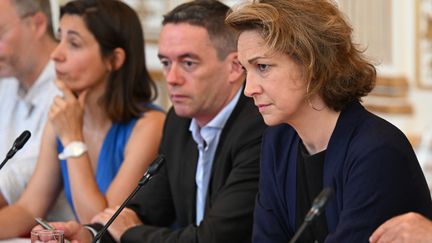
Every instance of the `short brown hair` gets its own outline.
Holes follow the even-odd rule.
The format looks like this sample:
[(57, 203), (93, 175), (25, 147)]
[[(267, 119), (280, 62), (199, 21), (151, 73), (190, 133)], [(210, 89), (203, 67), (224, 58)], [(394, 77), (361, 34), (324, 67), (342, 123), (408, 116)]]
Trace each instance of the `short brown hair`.
[(227, 16), (226, 22), (239, 31), (253, 30), (258, 32), (263, 38), (271, 50), (287, 54), (304, 67), (306, 81), (310, 83), (308, 97), (318, 93), (323, 99), (326, 105), (337, 111), (341, 110), (349, 103), (355, 100), (359, 101), (371, 91), (375, 85), (376, 73), (375, 67), (364, 57), (363, 52), (351, 41), (352, 29), (341, 12), (334, 3), (327, 0), (256, 0), (240, 6)]
[(209, 35), (209, 37), (214, 46), (217, 51), (218, 57), (220, 60), (224, 60), (229, 53), (237, 51), (237, 32), (225, 23), (226, 16), (230, 9), (229, 7), (219, 1), (211, 0), (197, 0), (185, 3), (178, 6), (165, 15), (162, 24), (164, 25), (170, 23), (178, 24), (179, 23), (188, 23), (188, 24), (202, 27), (206, 29)]

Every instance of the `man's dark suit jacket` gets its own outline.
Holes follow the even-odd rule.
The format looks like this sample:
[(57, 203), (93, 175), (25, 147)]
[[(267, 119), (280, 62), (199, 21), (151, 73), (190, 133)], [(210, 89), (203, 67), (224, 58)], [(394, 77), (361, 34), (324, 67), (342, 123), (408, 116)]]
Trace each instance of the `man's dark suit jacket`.
[(159, 172), (134, 198), (128, 206), (138, 214), (144, 225), (134, 227), (125, 232), (121, 238), (121, 242), (203, 242), (208, 243), (251, 242), (251, 236), (254, 204), (254, 200), (258, 189), (260, 145), (263, 131), (266, 127), (252, 100), (242, 95), (222, 131), (214, 159), (206, 202), (204, 219), (199, 226), (195, 226), (196, 200), (196, 190), (195, 175), (198, 157), (198, 150), (189, 130), (191, 119), (182, 118), (176, 115), (172, 108), (169, 112), (165, 124), (160, 152), (166, 156), (166, 161)]

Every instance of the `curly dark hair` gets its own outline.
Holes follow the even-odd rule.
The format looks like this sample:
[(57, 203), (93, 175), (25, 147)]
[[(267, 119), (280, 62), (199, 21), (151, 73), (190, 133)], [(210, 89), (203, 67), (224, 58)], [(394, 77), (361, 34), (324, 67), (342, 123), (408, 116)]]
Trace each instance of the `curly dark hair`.
[(376, 69), (364, 56), (362, 51), (352, 42), (352, 28), (346, 20), (342, 12), (338, 10), (337, 6), (328, 0), (256, 0), (239, 7), (227, 15), (226, 22), (239, 31), (253, 30), (258, 32), (272, 50), (289, 55), (304, 68), (306, 80), (309, 86), (307, 98), (318, 93), (323, 99), (326, 105), (337, 111), (341, 110), (349, 103), (355, 100), (360, 101), (362, 97), (367, 95), (374, 88), (376, 77)]

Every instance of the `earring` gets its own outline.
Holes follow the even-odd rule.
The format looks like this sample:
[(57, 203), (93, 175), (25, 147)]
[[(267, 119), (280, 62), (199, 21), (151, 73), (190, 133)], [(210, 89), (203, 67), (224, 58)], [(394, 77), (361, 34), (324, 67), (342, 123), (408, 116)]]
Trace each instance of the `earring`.
[(311, 84), (310, 80), (307, 85), (306, 94), (307, 99), (306, 97), (306, 99), (308, 104), (313, 110), (317, 111), (321, 111), (326, 107), (324, 106), (320, 108), (317, 108), (312, 105), (314, 104), (312, 104), (308, 95), (309, 93), (310, 82)]

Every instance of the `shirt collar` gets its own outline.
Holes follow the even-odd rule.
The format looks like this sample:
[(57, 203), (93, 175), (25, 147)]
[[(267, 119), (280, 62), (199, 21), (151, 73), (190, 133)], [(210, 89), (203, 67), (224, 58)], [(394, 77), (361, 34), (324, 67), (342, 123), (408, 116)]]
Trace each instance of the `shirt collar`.
[(190, 130), (195, 141), (199, 144), (203, 143), (203, 138), (199, 135), (201, 130), (205, 130), (209, 128), (218, 129), (222, 129), (225, 125), (228, 119), (235, 107), (239, 99), (242, 92), (243, 88), (241, 87), (231, 101), (207, 124), (204, 127), (200, 128), (196, 119), (194, 117), (192, 120), (189, 127), (189, 132)]
[(38, 77), (33, 85), (26, 91), (21, 84), (18, 85), (17, 94), (18, 99), (25, 103), (29, 110), (30, 113), (33, 108), (37, 103), (39, 97), (40, 99), (40, 93), (43, 93), (47, 83), (52, 82), (54, 82), (55, 76), (55, 71), (54, 62), (50, 60), (44, 68), (42, 72)]
[(35, 99), (35, 97), (39, 96), (40, 92), (43, 92), (43, 87), (46, 83), (50, 82), (54, 82), (55, 75), (55, 71), (54, 62), (50, 60), (44, 68), (42, 72), (38, 77), (33, 85), (25, 92), (22, 86), (21, 85), (19, 86), (18, 95), (24, 99), (25, 100), (30, 101)]

